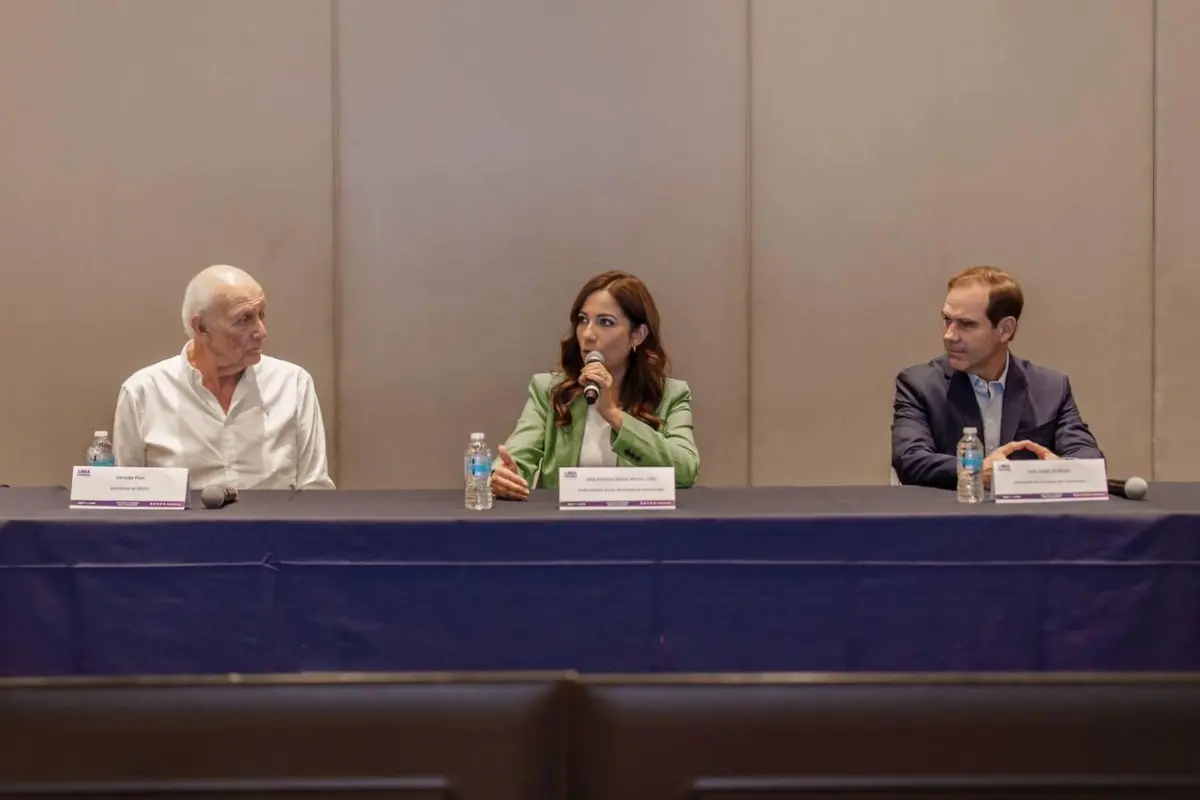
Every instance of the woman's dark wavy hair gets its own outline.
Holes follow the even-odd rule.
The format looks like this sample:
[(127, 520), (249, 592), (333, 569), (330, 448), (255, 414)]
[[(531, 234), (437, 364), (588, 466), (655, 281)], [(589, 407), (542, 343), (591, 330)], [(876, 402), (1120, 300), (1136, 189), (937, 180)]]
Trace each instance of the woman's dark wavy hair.
[(559, 368), (564, 377), (551, 392), (551, 399), (558, 427), (567, 427), (572, 421), (570, 405), (583, 390), (578, 380), (583, 367), (583, 356), (576, 333), (578, 317), (587, 298), (597, 291), (606, 290), (616, 301), (634, 329), (641, 325), (646, 325), (646, 337), (638, 347), (630, 353), (625, 374), (619, 390), (618, 401), (623, 410), (657, 429), (663, 422), (655, 414), (664, 394), (665, 375), (670, 370), (670, 362), (661, 342), (659, 313), (650, 292), (639, 278), (623, 272), (611, 271), (596, 275), (582, 287), (571, 307), (570, 315), (571, 329), (562, 340)]

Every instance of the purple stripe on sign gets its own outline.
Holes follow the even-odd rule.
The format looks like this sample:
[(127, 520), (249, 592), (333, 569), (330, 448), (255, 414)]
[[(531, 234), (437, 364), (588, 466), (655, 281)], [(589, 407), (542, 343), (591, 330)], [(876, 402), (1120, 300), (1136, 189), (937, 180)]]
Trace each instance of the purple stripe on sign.
[(560, 503), (560, 507), (567, 508), (618, 508), (675, 507), (675, 502), (671, 500), (637, 500), (635, 501), (565, 501)]
[(995, 496), (995, 500), (1071, 500), (1104, 499), (1109, 496), (1107, 491), (1079, 491), (1081, 492), (1058, 493), (1034, 493), (1000, 494)]
[(154, 509), (184, 509), (186, 504), (182, 501), (131, 501), (109, 500), (76, 500), (71, 502), (71, 507), (78, 508), (84, 507), (107, 508)]

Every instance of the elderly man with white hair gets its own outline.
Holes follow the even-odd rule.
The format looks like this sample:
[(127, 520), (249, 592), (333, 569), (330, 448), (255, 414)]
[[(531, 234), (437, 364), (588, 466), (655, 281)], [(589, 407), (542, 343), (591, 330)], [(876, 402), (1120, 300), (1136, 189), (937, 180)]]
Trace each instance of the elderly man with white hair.
[(244, 490), (334, 488), (328, 475), (323, 422), (311, 374), (299, 366), (263, 355), (262, 348), (266, 335), (266, 301), (263, 289), (247, 272), (226, 264), (205, 268), (187, 285), (181, 317), (189, 340), (179, 355), (142, 369), (126, 380), (120, 390), (115, 419), (114, 447), (117, 466), (183, 467), (189, 470), (189, 483), (194, 489), (214, 485)]

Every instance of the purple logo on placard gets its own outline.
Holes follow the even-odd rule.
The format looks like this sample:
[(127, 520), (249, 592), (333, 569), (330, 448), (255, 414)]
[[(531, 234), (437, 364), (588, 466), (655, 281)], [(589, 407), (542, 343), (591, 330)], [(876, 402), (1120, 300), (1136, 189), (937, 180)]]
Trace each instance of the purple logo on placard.
[(1011, 465), (1008, 463), (1002, 462), (995, 465), (995, 470), (1006, 472), (1011, 470)]
[(91, 473), (90, 468), (84, 467), (79, 467), (76, 471), (76, 477), (90, 477)]
[(574, 470), (563, 470), (562, 475), (566, 478), (573, 478), (577, 477), (577, 472)]

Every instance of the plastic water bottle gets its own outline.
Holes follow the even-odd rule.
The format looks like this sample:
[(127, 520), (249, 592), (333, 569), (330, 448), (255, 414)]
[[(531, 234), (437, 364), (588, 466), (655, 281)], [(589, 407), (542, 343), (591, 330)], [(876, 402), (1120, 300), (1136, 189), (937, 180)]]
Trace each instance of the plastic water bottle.
[(491, 486), (492, 462), (492, 455), (485, 441), (485, 433), (471, 433), (470, 442), (464, 457), (464, 476), (466, 484), (465, 507), (470, 510), (487, 510), (493, 507), (493, 494)]
[(965, 427), (957, 446), (957, 498), (960, 503), (982, 503), (985, 499), (983, 476), (984, 446), (974, 427)]
[(96, 430), (92, 441), (87, 450), (86, 458), (88, 466), (99, 467), (115, 467), (115, 458), (112, 441), (108, 438), (108, 431)]

